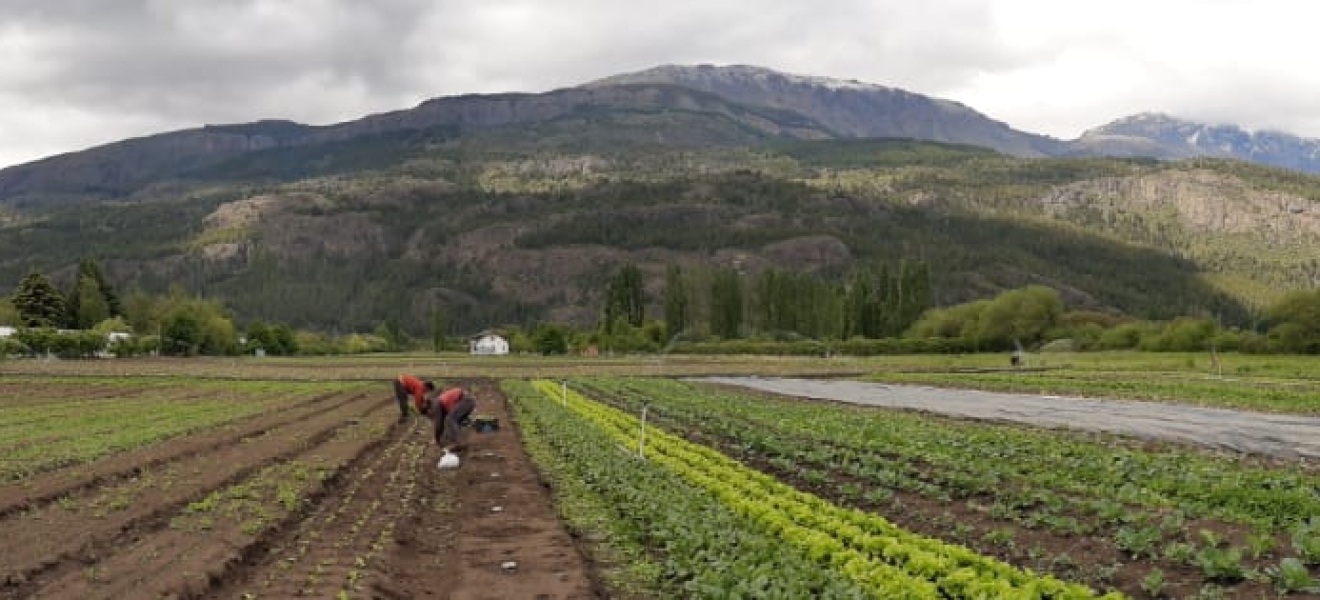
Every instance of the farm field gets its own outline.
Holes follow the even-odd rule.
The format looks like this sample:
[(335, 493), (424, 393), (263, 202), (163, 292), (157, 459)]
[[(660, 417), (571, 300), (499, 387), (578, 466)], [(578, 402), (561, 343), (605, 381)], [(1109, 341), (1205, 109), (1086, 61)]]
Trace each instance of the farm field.
[[(694, 381), (731, 385), (777, 394), (872, 406), (922, 411), (960, 418), (1028, 424), (1041, 427), (1107, 432), (1148, 439), (1189, 443), (1208, 448), (1313, 461), (1320, 458), (1320, 417), (1308, 414), (1282, 414), (1139, 400), (1098, 398), (943, 388), (855, 381), (768, 377), (723, 376), (688, 379)], [(1300, 398), (1294, 406), (1306, 406), (1313, 400)]]
[(1024, 369), (1008, 369), (1008, 356), (1003, 354), (797, 357), (664, 355), (585, 358), (575, 357), (476, 357), (458, 353), (311, 357), (264, 357), (149, 358), (84, 361), (0, 360), (0, 376), (81, 377), (175, 377), (234, 380), (387, 381), (401, 372), (434, 373), (450, 377), (517, 378), (629, 375), (663, 376), (758, 375), (848, 378), (901, 384), (1131, 399), (1167, 400), (1206, 406), (1320, 415), (1320, 362), (1315, 357), (1223, 354), (1214, 359), (1205, 353), (1100, 352), (1036, 354), (1027, 356)]
[[(2, 454), (7, 475), (0, 495), (0, 598), (60, 598), (519, 597), (586, 598), (595, 596), (587, 567), (558, 518), (512, 427), (473, 441), (464, 469), (440, 474), (428, 421), (415, 419), (403, 423), (384, 383), (263, 381), (221, 382), (171, 379), (124, 380), (86, 377), (72, 383), (59, 379), (4, 380), (4, 428), (12, 440), (32, 431), (32, 446), (81, 439), (97, 452), (60, 452), (60, 460), (30, 461), (21, 447)], [(482, 411), (508, 422), (501, 393), (482, 381), (464, 381), (483, 399)], [(61, 414), (39, 419), (53, 404), (91, 405), (87, 420)], [(212, 397), (226, 409), (193, 409)], [(505, 561), (517, 561), (516, 574), (500, 567)], [(163, 431), (152, 435), (124, 435), (128, 432)], [(111, 427), (88, 426), (109, 418)]]
[[(996, 368), (1002, 357), (730, 358), (663, 357), (593, 359), (406, 355), (335, 358), (0, 362), (0, 598), (417, 598), (805, 598), (1234, 598), (1320, 598), (1320, 474), (1311, 462), (1237, 454), (1105, 434), (1054, 430), (796, 398), (681, 380), (689, 375), (787, 375), (865, 379), (936, 377), (951, 388), (963, 379), (1056, 376), (1100, 381), (1098, 373), (1131, 372), (1133, 381), (1204, 380), (1178, 401), (1231, 407), (1229, 387), (1305, 390), (1314, 383), (1304, 359), (1244, 358), (1233, 376), (1205, 373), (1199, 357), (1073, 357), (1074, 363), (1019, 373)], [(428, 422), (399, 422), (387, 381), (402, 371), (474, 388), (480, 414), (496, 416), (502, 427), (492, 434), (468, 433), (462, 469), (440, 473)], [(1276, 410), (1310, 414), (1302, 392)]]
[[(671, 469), (724, 500), (727, 508), (779, 534), (800, 552), (865, 587), (868, 583), (849, 571), (850, 559), (836, 553), (877, 548), (868, 557), (935, 582), (942, 597), (976, 597), (963, 587), (967, 564), (977, 573), (994, 572), (995, 586), (1018, 577), (981, 561), (994, 558), (1019, 568), (1090, 587), (1097, 595), (1114, 589), (1131, 597), (1222, 598), (1317, 597), (1315, 549), (1320, 540), (1320, 473), (1300, 462), (1215, 453), (1112, 436), (958, 420), (923, 414), (798, 400), (667, 379), (606, 377), (568, 381), (573, 390), (562, 406), (599, 423), (601, 428), (640, 444), (638, 416), (645, 406), (652, 426), (710, 449), (772, 478), (771, 504), (797, 497), (809, 508), (806, 513), (787, 508), (792, 524), (811, 523), (808, 532), (788, 533), (756, 501), (758, 492), (737, 484), (760, 474), (690, 474), (705, 461), (657, 446), (652, 462), (669, 464), (672, 455), (682, 464)], [(911, 547), (932, 545), (934, 539), (974, 550), (983, 559), (949, 558), (953, 551), (933, 550), (936, 562), (920, 562)], [(543, 412), (560, 393), (551, 381), (540, 386)], [(885, 525), (864, 522), (878, 517), (924, 539), (913, 540)], [(1028, 597), (1015, 587), (997, 590), (984, 597)], [(1072, 589), (1046, 593), (1041, 597), (1092, 597)]]

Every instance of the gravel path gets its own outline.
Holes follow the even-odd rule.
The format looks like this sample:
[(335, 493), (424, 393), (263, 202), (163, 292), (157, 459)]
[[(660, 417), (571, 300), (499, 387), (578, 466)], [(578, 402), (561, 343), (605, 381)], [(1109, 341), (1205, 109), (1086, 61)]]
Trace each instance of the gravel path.
[(1288, 458), (1320, 458), (1320, 418), (1229, 410), (1164, 403), (962, 390), (838, 380), (834, 381), (759, 377), (703, 377), (693, 381), (726, 384), (792, 396), (833, 400), (866, 405), (914, 409), (955, 416), (1029, 423), (1044, 426), (1104, 431), (1150, 438), (1196, 443), (1207, 447)]

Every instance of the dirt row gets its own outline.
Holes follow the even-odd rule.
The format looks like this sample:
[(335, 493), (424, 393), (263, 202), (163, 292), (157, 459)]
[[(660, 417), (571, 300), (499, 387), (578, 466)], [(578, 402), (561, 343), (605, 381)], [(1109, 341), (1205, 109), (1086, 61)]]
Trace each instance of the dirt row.
[[(474, 381), (479, 414), (496, 417), (503, 427), (491, 434), (467, 433), (460, 470), (440, 472), (429, 421), (418, 419), (400, 424), (391, 398), (346, 395), (323, 399), (314, 410), (302, 405), (104, 460), (84, 467), (47, 473), (19, 489), (4, 488), (0, 503), (0, 598), (278, 598), (299, 597), (462, 598), (591, 598), (604, 596), (554, 510), (549, 494), (523, 450), (503, 397), (492, 382)], [(298, 495), (271, 501), (291, 483), (291, 473), (300, 473)]]
[[(273, 415), (283, 421), (246, 436), (221, 435), (222, 441), (205, 449), (193, 450), (193, 438), (183, 438), (130, 453), (143, 461), (126, 472), (119, 470), (126, 456), (116, 456), (82, 469), (77, 467), (50, 473), (36, 486), (46, 492), (24, 510), (9, 512), (0, 522), (0, 538), (8, 549), (0, 557), (0, 571), (9, 597), (24, 597), (64, 575), (87, 568), (126, 544), (168, 526), (169, 520), (183, 508), (213, 490), (235, 483), (269, 462), (285, 459), (320, 444), (338, 428), (377, 409), (384, 403), (359, 397), (328, 401), (327, 408), (290, 420)], [(62, 482), (72, 490), (50, 501), (50, 492)], [(116, 474), (97, 479), (96, 473)], [(267, 422), (260, 418), (248, 427)]]
[(211, 454), (294, 423), (305, 421), (311, 415), (339, 408), (348, 403), (362, 401), (362, 397), (323, 395), (305, 403), (284, 406), (279, 409), (248, 419), (226, 424), (190, 435), (116, 454), (87, 465), (79, 465), (40, 474), (13, 485), (0, 487), (0, 519), (18, 510), (28, 510), (78, 490), (138, 475), (145, 469), (152, 469), (186, 457)]
[(464, 463), (458, 470), (441, 472), (434, 469), (440, 453), (434, 448), (429, 421), (418, 425), (416, 434), (428, 447), (418, 485), (417, 507), (400, 520), (395, 542), (368, 583), (372, 598), (436, 598), (490, 600), (525, 598), (542, 600), (602, 598), (608, 596), (597, 580), (595, 567), (581, 553), (556, 513), (550, 493), (523, 448), (504, 395), (489, 379), (460, 382), (478, 396), (476, 414), (497, 418), (501, 428), (491, 433), (466, 432), (461, 453)]

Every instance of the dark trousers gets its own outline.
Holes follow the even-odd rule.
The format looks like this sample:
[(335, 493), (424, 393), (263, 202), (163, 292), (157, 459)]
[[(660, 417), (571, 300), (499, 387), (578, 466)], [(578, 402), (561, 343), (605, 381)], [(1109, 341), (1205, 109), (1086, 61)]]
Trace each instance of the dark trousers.
[(410, 415), (409, 404), (409, 396), (408, 391), (397, 378), (393, 383), (394, 394), (399, 407), (401, 419), (406, 418)]
[(459, 444), (460, 422), (470, 416), (475, 407), (475, 400), (471, 394), (465, 392), (450, 411), (445, 411), (442, 406), (438, 404), (431, 414), (435, 429), (435, 441), (442, 448), (453, 448)]

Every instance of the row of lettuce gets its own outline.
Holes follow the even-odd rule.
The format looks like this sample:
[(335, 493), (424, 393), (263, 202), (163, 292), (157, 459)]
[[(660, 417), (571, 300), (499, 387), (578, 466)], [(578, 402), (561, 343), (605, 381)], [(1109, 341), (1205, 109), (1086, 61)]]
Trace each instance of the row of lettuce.
[[(788, 480), (810, 483), (837, 502), (887, 511), (895, 495), (924, 498), (935, 506), (968, 506), (992, 518), (978, 531), (961, 522), (938, 528), (939, 536), (1049, 569), (1056, 561), (1033, 562), (1028, 541), (1047, 537), (1061, 541), (1085, 539), (1092, 549), (1109, 548), (1067, 572), (1099, 586), (1111, 584), (1115, 568), (1129, 570), (1128, 577), (1148, 578), (1142, 587), (1157, 590), (1168, 573), (1208, 588), (1272, 587), (1285, 594), (1319, 587), (1307, 566), (1320, 565), (1320, 519), (1308, 519), (1320, 513), (1320, 477), (1291, 463), (1271, 464), (1127, 441), (1104, 435), (959, 421), (920, 414), (794, 401), (663, 378), (598, 377), (573, 380), (573, 384), (594, 398), (633, 415), (648, 407), (651, 423), (714, 443), (724, 452)], [(942, 520), (941, 509), (917, 518), (930, 527)]]
[[(506, 391), (515, 404), (525, 436), (548, 448), (565, 480), (580, 481), (615, 514), (615, 533), (647, 549), (643, 554), (656, 562), (655, 581), (670, 593), (691, 597), (828, 598), (1094, 598), (1098, 594), (1087, 587), (1022, 570), (959, 546), (903, 530), (875, 514), (843, 507), (784, 484), (712, 450), (651, 427), (641, 438), (642, 424), (637, 417), (588, 398), (554, 381), (506, 382)], [(1102, 597), (1121, 598), (1120, 593), (1112, 592)]]

